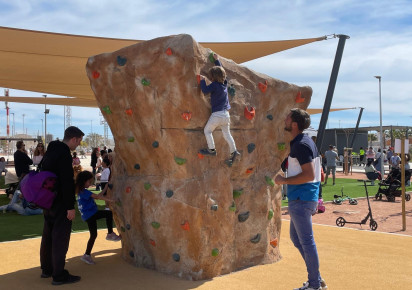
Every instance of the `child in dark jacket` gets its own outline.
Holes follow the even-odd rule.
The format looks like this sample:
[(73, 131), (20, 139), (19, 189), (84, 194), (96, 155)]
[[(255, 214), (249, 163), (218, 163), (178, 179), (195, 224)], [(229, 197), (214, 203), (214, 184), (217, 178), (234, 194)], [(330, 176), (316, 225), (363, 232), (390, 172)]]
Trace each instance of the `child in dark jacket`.
[(215, 66), (210, 69), (211, 78), (212, 84), (206, 85), (205, 77), (201, 75), (201, 82), (200, 80), (201, 89), (204, 94), (211, 93), (211, 99), (212, 113), (204, 129), (205, 134), (208, 147), (199, 151), (203, 155), (217, 156), (212, 132), (217, 128), (220, 127), (224, 138), (229, 145), (231, 154), (228, 160), (227, 160), (231, 165), (240, 154), (237, 150), (234, 140), (230, 132), (230, 117), (229, 113), (230, 107), (228, 96), (226, 73), (216, 54), (212, 54), (215, 60)]

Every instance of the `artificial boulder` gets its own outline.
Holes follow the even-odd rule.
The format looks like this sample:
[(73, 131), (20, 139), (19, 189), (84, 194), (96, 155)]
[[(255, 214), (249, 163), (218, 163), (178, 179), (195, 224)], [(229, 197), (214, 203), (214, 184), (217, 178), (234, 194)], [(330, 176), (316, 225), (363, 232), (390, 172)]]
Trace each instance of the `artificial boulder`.
[(280, 211), (281, 197), (280, 187), (272, 182), (288, 152), (290, 136), (284, 132), (284, 120), (290, 109), (296, 107), (307, 109), (312, 93), (311, 87), (299, 87), (253, 71), (221, 56), (220, 59), (227, 73), (232, 135), (241, 154), (241, 159), (231, 164), (224, 163), (231, 153), (219, 129), (214, 132), (217, 156), (213, 157), (198, 154), (199, 149), (207, 147), (203, 129), (211, 113), (210, 96), (201, 93), (198, 74), (209, 76), (208, 71), (213, 65), (213, 55), (211, 50), (200, 45), (188, 34), (159, 38), (129, 46), (114, 52), (90, 57), (87, 64), (87, 73), (99, 106), (114, 135), (116, 157), (113, 166), (109, 195), (117, 201), (111, 205), (116, 224), (122, 236), (122, 257), (137, 266), (142, 266), (188, 279), (198, 280), (210, 278), (255, 265), (275, 262), (281, 258), (278, 245), (281, 223)]

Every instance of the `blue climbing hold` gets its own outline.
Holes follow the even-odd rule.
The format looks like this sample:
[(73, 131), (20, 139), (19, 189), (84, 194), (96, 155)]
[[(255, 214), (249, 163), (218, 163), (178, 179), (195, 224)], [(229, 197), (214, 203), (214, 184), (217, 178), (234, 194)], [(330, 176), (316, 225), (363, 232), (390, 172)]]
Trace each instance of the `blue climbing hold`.
[(158, 141), (154, 141), (152, 144), (152, 145), (154, 148), (158, 148), (159, 146), (159, 142)]
[(248, 149), (248, 153), (251, 153), (255, 150), (256, 146), (254, 143), (250, 143), (250, 145), (249, 143), (247, 147)]
[(238, 221), (241, 222), (245, 222), (249, 217), (249, 211), (247, 211), (247, 212), (239, 214), (238, 217)]
[(234, 97), (236, 93), (236, 91), (233, 84), (231, 84), (228, 88), (228, 94), (232, 97)]
[(215, 204), (211, 206), (211, 210), (216, 211), (218, 210), (218, 206), (219, 205)]
[(138, 170), (140, 169), (140, 165), (139, 164), (135, 164), (134, 167), (137, 171)]
[(173, 196), (174, 192), (171, 190), (167, 190), (166, 195), (169, 199), (170, 198)]
[(130, 257), (134, 258), (132, 257), (134, 257), (134, 252), (132, 251), (129, 252)]
[(126, 64), (127, 60), (127, 58), (125, 57), (117, 56), (117, 62), (119, 66), (124, 66)]
[(130, 224), (126, 224), (126, 229), (129, 230), (130, 230), (131, 227)]
[(113, 184), (109, 183), (108, 185), (109, 189), (113, 189)]
[(175, 252), (172, 256), (174, 261), (179, 262), (180, 260), (180, 255), (176, 253)]
[(267, 119), (272, 120), (273, 120), (273, 116), (270, 114), (268, 114), (267, 117)]
[(256, 236), (249, 240), (251, 241), (251, 242), (256, 244), (257, 243), (259, 242), (261, 238), (261, 234), (257, 234)]

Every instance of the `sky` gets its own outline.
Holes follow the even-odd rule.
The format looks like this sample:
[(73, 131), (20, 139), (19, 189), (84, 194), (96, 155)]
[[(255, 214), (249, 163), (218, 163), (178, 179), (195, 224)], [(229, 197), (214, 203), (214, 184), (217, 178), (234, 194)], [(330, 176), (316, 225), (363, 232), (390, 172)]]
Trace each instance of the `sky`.
[[(136, 0), (111, 1), (105, 0), (94, 1), (88, 0), (46, 1), (0, 0), (0, 26), (33, 30), (102, 37), (147, 40), (163, 36), (183, 33), (192, 35), (197, 42), (224, 42), (267, 41), (309, 38), (337, 34), (349, 35), (345, 45), (331, 108), (354, 107), (358, 109), (330, 113), (327, 128), (346, 128), (355, 126), (359, 113), (359, 107), (365, 107), (360, 126), (380, 126), (379, 81), (373, 76), (381, 76), (382, 125), (412, 126), (412, 120), (412, 59), (412, 0), (363, 0), (307, 1), (303, 0), (237, 1), (216, 0), (200, 1), (160, 0), (156, 1)], [(268, 56), (242, 64), (253, 70), (296, 85), (313, 87), (313, 95), (309, 108), (323, 108), (339, 38), (331, 38)], [(42, 135), (42, 120), (44, 116), (44, 105), (8, 103), (15, 120), (15, 134), (23, 133), (23, 113), (24, 117), (24, 131), (31, 135)], [(78, 126), (87, 134), (92, 132), (103, 135), (102, 118), (99, 109), (72, 107), (72, 125)], [(64, 106), (48, 106), (50, 113), (47, 118), (47, 131), (60, 139), (64, 131)], [(6, 135), (6, 106), (0, 104), (0, 135)], [(43, 96), (41, 92), (18, 91), (11, 89), (10, 96)], [(318, 129), (321, 114), (312, 115), (312, 127)], [(0, 88), (2, 96), (5, 89)]]

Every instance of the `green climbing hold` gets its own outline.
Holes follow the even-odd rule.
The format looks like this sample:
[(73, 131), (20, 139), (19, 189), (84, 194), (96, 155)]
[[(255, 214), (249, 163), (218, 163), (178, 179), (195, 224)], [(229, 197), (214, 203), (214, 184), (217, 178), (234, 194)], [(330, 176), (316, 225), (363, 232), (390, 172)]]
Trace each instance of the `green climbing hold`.
[(247, 212), (239, 214), (238, 217), (238, 221), (240, 222), (244, 222), (249, 218), (249, 214), (250, 214), (248, 210)]
[(144, 78), (141, 80), (141, 83), (145, 86), (149, 86), (150, 85), (150, 81)]
[(277, 143), (278, 150), (282, 151), (285, 150), (285, 143)]
[(273, 187), (275, 184), (273, 180), (273, 179), (268, 176), (265, 176), (266, 183), (271, 186)]
[(119, 200), (118, 200), (114, 203), (118, 206), (121, 207), (122, 205), (121, 201)]
[(144, 184), (144, 188), (145, 190), (149, 190), (151, 188), (151, 184), (147, 182), (147, 183)]
[(214, 52), (212, 52), (210, 53), (208, 59), (209, 57), (210, 62), (214, 64), (215, 63), (215, 59), (213, 55), (214, 55)]
[(112, 113), (109, 106), (108, 107), (107, 105), (102, 108), (102, 109), (105, 113), (110, 114)]
[(243, 188), (238, 190), (233, 190), (233, 198), (235, 199), (239, 197), (243, 194)]
[(135, 140), (135, 138), (133, 137), (129, 137), (128, 140), (128, 142), (134, 142)]
[(274, 213), (273, 209), (270, 209), (268, 213), (268, 220), (272, 219), (274, 215)]
[(137, 171), (138, 170), (140, 169), (140, 164), (135, 164), (134, 167)]
[(156, 222), (152, 222), (151, 224), (153, 228), (158, 229), (160, 228), (160, 223)]
[(236, 210), (236, 206), (235, 202), (232, 202), (232, 204), (229, 208), (229, 210), (235, 212)]
[(175, 157), (174, 158), (175, 162), (179, 165), (181, 165), (185, 164), (187, 160), (183, 158)]
[(261, 236), (262, 235), (258, 234), (256, 236), (249, 240), (253, 243), (258, 243), (260, 241), (261, 237)]
[(121, 230), (123, 232), (125, 232), (125, 229), (122, 225)]
[(152, 147), (157, 148), (159, 147), (159, 142), (158, 141), (154, 141), (152, 144)]
[(215, 257), (219, 255), (219, 249), (215, 248), (212, 250), (212, 256)]

